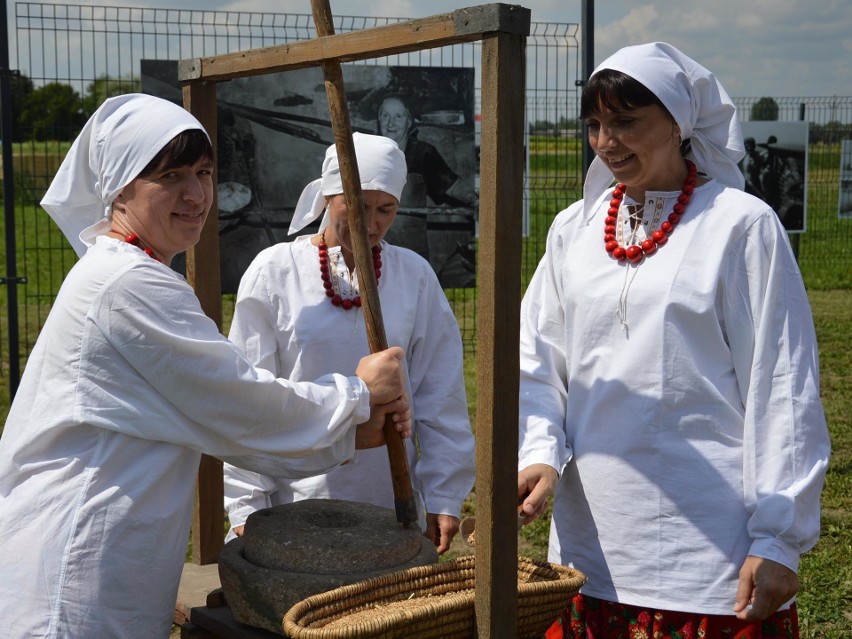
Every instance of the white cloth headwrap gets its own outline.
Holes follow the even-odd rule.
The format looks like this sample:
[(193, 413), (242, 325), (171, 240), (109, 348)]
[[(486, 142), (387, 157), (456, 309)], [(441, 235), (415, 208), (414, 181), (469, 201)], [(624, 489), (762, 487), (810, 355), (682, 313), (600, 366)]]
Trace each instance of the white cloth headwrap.
[(93, 241), (93, 236), (107, 231), (112, 202), (126, 185), (132, 182), (165, 145), (181, 132), (192, 129), (204, 130), (200, 122), (185, 109), (166, 100), (145, 94), (127, 94), (107, 99), (90, 118), (71, 147), (41, 202), (42, 206), (54, 220), (80, 257), (84, 254)]
[[(373, 190), (382, 191), (392, 195), (399, 201), (406, 182), (407, 170), (405, 155), (399, 148), (396, 142), (386, 137), (354, 132), (353, 142), (362, 191)], [(336, 148), (333, 144), (327, 149), (322, 168), (322, 177), (309, 183), (304, 189), (296, 206), (289, 230), (290, 234), (296, 233), (318, 218), (325, 209), (325, 197), (340, 194), (344, 192)], [(321, 228), (328, 226), (328, 219), (323, 219)]]
[[(737, 164), (745, 154), (741, 129), (733, 102), (714, 74), (669, 44), (659, 42), (623, 47), (596, 68), (592, 76), (605, 68), (622, 72), (641, 83), (661, 100), (679, 126), (682, 139), (691, 139), (691, 150), (686, 156), (694, 160), (700, 171), (722, 183), (740, 189), (744, 188), (744, 178)], [(592, 215), (601, 196), (613, 182), (613, 176), (602, 160), (596, 156), (589, 167), (584, 184), (584, 214), (587, 219)]]

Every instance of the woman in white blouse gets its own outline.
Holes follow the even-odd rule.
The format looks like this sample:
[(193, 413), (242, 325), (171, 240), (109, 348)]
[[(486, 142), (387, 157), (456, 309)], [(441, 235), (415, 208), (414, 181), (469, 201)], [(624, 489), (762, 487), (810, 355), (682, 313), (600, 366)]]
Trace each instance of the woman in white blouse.
[(391, 411), (404, 437), (410, 432), (410, 412), (403, 398), (402, 350), (395, 348), (366, 358), (346, 375), (330, 374), (314, 382), (294, 383), (254, 368), (203, 312), (192, 288), (168, 266), (173, 256), (197, 243), (212, 202), (213, 149), (201, 124), (185, 110), (160, 98), (132, 93), (107, 100), (90, 119), (68, 153), (42, 203), (81, 257), (65, 280), (30, 357), (0, 441), (0, 612), (4, 637), (152, 638), (168, 636), (188, 539), (198, 464), (202, 452), (268, 473), (293, 477), (316, 474), (352, 459), (357, 447), (382, 446), (384, 415)]
[(666, 43), (654, 43), (623, 48), (598, 67), (583, 90), (581, 110), (595, 155), (584, 186), (584, 198), (559, 214), (549, 231), (546, 252), (522, 301), (519, 493), (528, 521), (540, 514), (554, 493), (549, 560), (578, 567), (589, 579), (549, 637), (678, 636), (795, 637), (798, 556), (813, 546), (819, 534), (819, 500), (829, 453), (829, 441), (819, 395), (817, 348), (806, 292), (783, 227), (771, 207), (742, 191), (743, 179), (736, 165), (745, 153), (735, 107), (712, 73)]
[[(365, 207), (365, 216), (388, 343), (404, 348), (408, 391), (414, 418), (413, 438), (406, 444), (411, 474), (425, 534), (443, 554), (458, 530), (461, 507), (474, 482), (474, 444), (468, 416), (463, 374), (463, 353), (458, 323), (430, 264), (414, 252), (382, 240), (394, 221), (407, 174), (405, 158), (395, 142), (387, 137), (355, 133), (353, 138)], [(252, 364), (293, 381), (310, 379), (333, 370), (349, 370), (369, 350), (339, 165), (335, 146), (327, 148), (321, 177), (306, 186), (298, 203), (290, 230), (293, 234), (324, 214), (319, 232), (270, 247), (257, 256), (241, 280), (229, 337), (244, 349)], [(369, 503), (394, 509), (393, 486), (387, 452), (379, 448), (359, 452), (354, 462), (306, 479), (272, 478), (227, 463), (225, 467), (225, 503), (232, 527), (229, 538), (240, 533), (248, 515), (261, 508), (311, 498), (330, 498)]]

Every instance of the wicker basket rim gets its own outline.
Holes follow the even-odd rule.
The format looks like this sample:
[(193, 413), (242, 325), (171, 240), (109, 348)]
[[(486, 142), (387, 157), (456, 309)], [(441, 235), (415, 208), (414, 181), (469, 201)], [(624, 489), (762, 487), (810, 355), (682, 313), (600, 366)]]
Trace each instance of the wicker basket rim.
[[(390, 630), (400, 623), (413, 624), (439, 619), (442, 628), (446, 631), (453, 615), (474, 609), (474, 589), (466, 588), (456, 594), (449, 590), (443, 597), (414, 596), (416, 592), (435, 586), (451, 586), (454, 580), (473, 578), (474, 555), (432, 565), (415, 567), (347, 585), (309, 597), (297, 603), (288, 610), (283, 619), (283, 627), (288, 636), (341, 639)], [(518, 584), (518, 604), (528, 610), (543, 605), (556, 610), (563, 605), (568, 593), (576, 593), (586, 580), (585, 575), (573, 568), (556, 564), (536, 561), (528, 557), (518, 556), (519, 577), (525, 569), (545, 568), (557, 574), (554, 579)], [(325, 607), (336, 615), (349, 609), (354, 612), (366, 609), (373, 603), (398, 601), (407, 591), (412, 593), (410, 598), (424, 601), (418, 607), (377, 612), (370, 620), (336, 628), (310, 628), (299, 624), (304, 617)]]

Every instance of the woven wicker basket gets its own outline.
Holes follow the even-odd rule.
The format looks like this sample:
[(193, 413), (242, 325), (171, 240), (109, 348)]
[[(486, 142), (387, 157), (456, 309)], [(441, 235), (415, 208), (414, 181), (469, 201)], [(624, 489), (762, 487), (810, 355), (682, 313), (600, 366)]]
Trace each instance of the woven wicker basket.
[[(342, 587), (304, 599), (292, 607), (285, 615), (283, 625), (285, 634), (293, 639), (363, 639), (370, 638), (395, 639), (468, 639), (474, 636), (474, 556), (465, 556), (451, 561), (404, 570)], [(579, 571), (564, 566), (518, 557), (518, 638), (540, 638), (585, 581), (585, 576)]]

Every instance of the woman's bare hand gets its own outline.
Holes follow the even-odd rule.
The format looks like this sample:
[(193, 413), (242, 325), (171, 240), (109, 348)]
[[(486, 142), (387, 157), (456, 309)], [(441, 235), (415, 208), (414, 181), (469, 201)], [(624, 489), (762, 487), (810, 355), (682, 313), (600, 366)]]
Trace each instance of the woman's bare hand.
[(405, 381), (403, 360), (405, 352), (399, 347), (392, 347), (365, 357), (361, 359), (355, 373), (366, 384), (370, 394), (370, 406), (389, 403), (405, 395)]
[(535, 520), (544, 513), (548, 504), (548, 497), (554, 493), (559, 477), (557, 471), (552, 467), (546, 464), (532, 464), (518, 473), (518, 503), (521, 508), (518, 516), (524, 516), (523, 524), (525, 525)]
[(411, 436), (412, 424), (412, 415), (409, 403), (405, 398), (401, 397), (390, 402), (372, 406), (369, 420), (358, 425), (356, 432), (356, 449), (372, 448), (384, 445), (386, 443), (383, 430), (386, 419), (390, 415), (396, 430), (404, 440)]

